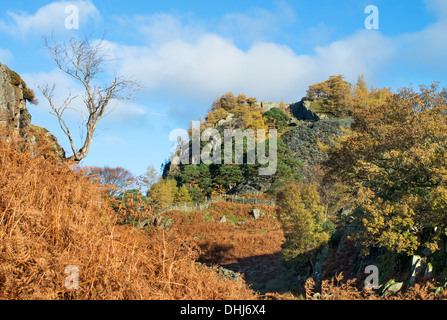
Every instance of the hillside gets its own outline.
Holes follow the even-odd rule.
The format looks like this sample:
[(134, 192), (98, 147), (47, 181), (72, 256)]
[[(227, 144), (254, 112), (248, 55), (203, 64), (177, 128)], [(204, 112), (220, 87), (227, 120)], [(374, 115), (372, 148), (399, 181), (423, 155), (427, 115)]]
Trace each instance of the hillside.
[[(333, 76), (324, 82), (309, 86), (308, 95), (295, 104), (259, 103), (253, 98), (227, 93), (215, 101), (200, 130), (215, 129), (222, 135), (224, 130), (274, 129), (278, 130), (278, 171), (272, 176), (264, 177), (255, 173), (260, 164), (249, 165), (211, 164), (166, 166), (164, 177), (175, 181), (198, 194), (197, 200), (224, 192), (229, 194), (277, 196), (277, 216), (286, 239), (281, 245), (280, 256), (288, 269), (283, 270), (283, 275), (292, 274), (299, 280), (288, 282), (294, 284), (282, 289), (304, 294), (308, 279), (312, 278), (320, 290), (331, 280), (344, 278), (358, 289), (359, 298), (367, 280), (374, 279), (375, 292), (382, 298), (411, 298), (416, 295), (437, 297), (444, 291), (446, 251), (445, 222), (442, 213), (445, 201), (444, 192), (445, 165), (443, 152), (438, 154), (439, 141), (445, 141), (444, 131), (437, 129), (445, 126), (445, 119), (436, 117), (446, 106), (443, 96), (445, 89), (440, 90), (436, 84), (424, 87), (418, 93), (409, 88), (395, 93), (388, 89), (368, 89), (362, 77), (356, 85), (349, 84), (340, 76)], [(422, 103), (432, 106), (428, 101), (436, 101), (438, 110), (432, 114), (432, 107), (412, 107)], [(371, 265), (377, 271), (368, 278)], [(427, 140), (434, 144), (432, 149), (427, 149)], [(431, 280), (431, 285), (414, 286)], [(436, 167), (426, 172), (428, 163)], [(417, 216), (418, 210), (429, 215)], [(225, 167), (225, 177), (218, 174)], [(432, 192), (431, 185), (437, 186), (437, 191)], [(244, 149), (245, 160), (249, 149)], [(442, 178), (434, 172), (442, 173)]]
[(70, 164), (58, 162), (56, 158), (33, 157), (29, 152), (17, 152), (15, 144), (0, 140), (0, 209), (1, 213), (0, 228), (0, 299), (198, 299), (254, 299), (257, 295), (242, 283), (225, 278), (219, 278), (214, 271), (195, 263), (198, 256), (193, 243), (187, 245), (178, 235), (161, 232), (141, 232), (127, 226), (121, 226), (116, 223), (117, 216), (107, 202), (101, 196), (101, 187), (84, 177), (79, 167), (76, 171)]
[[(447, 248), (445, 228), (445, 146), (447, 126), (442, 116), (445, 106), (445, 89), (440, 90), (435, 86), (421, 93), (410, 91), (394, 93), (387, 89), (369, 89), (360, 81), (348, 91), (342, 77), (332, 77), (325, 83), (310, 86), (306, 97), (294, 104), (258, 102), (255, 98), (227, 93), (215, 101), (199, 129), (200, 134), (211, 128), (217, 141), (227, 130), (262, 130), (266, 133), (277, 131), (279, 138), (255, 136), (256, 152), (265, 147), (269, 157), (276, 153), (275, 172), (269, 175), (260, 174), (270, 163), (234, 163), (238, 157), (248, 161), (250, 153), (249, 141), (229, 153), (232, 163), (224, 163), (225, 154), (210, 152), (210, 156), (222, 163), (168, 163), (161, 178), (152, 180), (145, 194), (137, 189), (115, 188), (116, 194), (110, 194), (110, 184), (99, 181), (91, 170), (65, 158), (56, 140), (47, 130), (33, 126), (26, 110), (26, 101), (34, 101), (21, 78), (2, 65), (2, 94), (17, 97), (10, 104), (1, 99), (2, 120), (0, 146), (0, 299), (186, 299), (233, 300), (272, 299), (445, 299)], [(176, 155), (186, 151), (187, 159), (192, 161), (192, 141), (186, 141)], [(422, 101), (431, 107), (414, 110)], [(366, 279), (372, 280), (375, 288), (366, 288)], [(206, 150), (206, 141), (201, 142), (200, 151)]]

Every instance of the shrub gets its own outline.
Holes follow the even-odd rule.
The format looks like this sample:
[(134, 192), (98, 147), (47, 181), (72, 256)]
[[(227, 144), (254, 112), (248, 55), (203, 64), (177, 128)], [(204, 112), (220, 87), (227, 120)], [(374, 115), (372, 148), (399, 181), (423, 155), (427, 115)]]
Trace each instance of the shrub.
[(289, 121), (289, 117), (282, 111), (278, 108), (275, 107), (267, 111), (262, 115), (265, 119), (266, 124), (270, 125), (277, 129), (280, 133), (284, 131), (284, 130), (287, 126)]
[(29, 89), (24, 81), (20, 76), (19, 74), (14, 71), (10, 70), (9, 71), (10, 81), (12, 85), (17, 86), (22, 86), (23, 94), (23, 98), (29, 102), (33, 104), (37, 104), (38, 102), (35, 98), (35, 94), (33, 90)]

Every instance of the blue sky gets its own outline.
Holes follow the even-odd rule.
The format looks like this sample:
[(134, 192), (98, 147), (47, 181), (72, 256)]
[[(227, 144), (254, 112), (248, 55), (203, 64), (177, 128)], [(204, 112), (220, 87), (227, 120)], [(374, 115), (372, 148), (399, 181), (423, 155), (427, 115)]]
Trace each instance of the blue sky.
[[(37, 85), (56, 83), (56, 96), (62, 100), (69, 88), (75, 94), (81, 90), (79, 85), (58, 71), (49, 54), (43, 48), (42, 36), (53, 34), (57, 40), (63, 41), (86, 33), (98, 37), (104, 33), (112, 56), (116, 59), (112, 67), (117, 73), (140, 81), (143, 87), (132, 102), (113, 102), (114, 111), (100, 123), (89, 155), (82, 163), (86, 165), (125, 167), (135, 175), (142, 174), (150, 164), (158, 168), (167, 159), (174, 142), (169, 140), (169, 133), (176, 128), (188, 128), (189, 122), (204, 116), (215, 98), (229, 91), (255, 97), (260, 101), (284, 101), (290, 103), (299, 101), (309, 85), (327, 79), (330, 75), (343, 74), (347, 80), (354, 83), (360, 74), (364, 75), (369, 85), (397, 89), (404, 86), (426, 84), (437, 81), (446, 86), (447, 62), (447, 0), (380, 0), (375, 1), (351, 0), (343, 1), (323, 0), (303, 1), (293, 0), (267, 1), (263, 0), (225, 1), (174, 0), (160, 1), (111, 0), (105, 1), (85, 0), (67, 1), (17, 0), (0, 2), (0, 62), (21, 74), (30, 87), (36, 91), (40, 104), (28, 106), (34, 124), (48, 128), (68, 152), (69, 146), (54, 117), (50, 115), (48, 105), (37, 89)], [(369, 14), (364, 11), (368, 5), (375, 5), (379, 11), (379, 30), (367, 30), (364, 23)], [(79, 10), (79, 29), (65, 29), (65, 21), (68, 15), (64, 9), (69, 5), (75, 5)], [(71, 113), (70, 120), (76, 138), (81, 137), (78, 131), (79, 113)], [(75, 108), (82, 108), (81, 101), (73, 103)]]

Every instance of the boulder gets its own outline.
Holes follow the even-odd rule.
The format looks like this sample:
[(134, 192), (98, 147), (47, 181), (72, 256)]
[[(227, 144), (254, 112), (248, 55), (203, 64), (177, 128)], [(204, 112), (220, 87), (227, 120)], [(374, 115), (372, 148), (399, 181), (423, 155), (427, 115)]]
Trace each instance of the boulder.
[(273, 108), (277, 108), (281, 109), (281, 107), (282, 107), (286, 108), (290, 106), (290, 104), (287, 104), (283, 102), (274, 102), (262, 101), (260, 104), (261, 107), (266, 111), (268, 111)]
[(431, 263), (429, 262), (426, 267), (424, 273), (424, 277), (432, 277), (433, 275), (433, 267)]
[(403, 284), (403, 282), (396, 282), (393, 280), (389, 280), (383, 287), (383, 288), (380, 295), (382, 299), (385, 298), (390, 295), (394, 295), (399, 292), (402, 288)]
[(297, 120), (312, 121), (316, 121), (320, 120), (325, 117), (321, 117), (316, 113), (311, 110), (311, 101), (303, 98), (302, 100), (298, 102), (293, 104), (289, 107), (292, 114)]
[(231, 123), (235, 121), (233, 119), (234, 115), (235, 114), (229, 113), (225, 119), (222, 119), (218, 121), (217, 126), (227, 126), (231, 124)]
[(256, 208), (252, 210), (251, 215), (252, 215), (254, 220), (256, 220), (260, 218), (264, 215), (264, 211), (263, 213), (260, 209), (256, 209)]
[(173, 222), (174, 224), (174, 219), (170, 218), (172, 219), (167, 219), (163, 221), (159, 224), (160, 227), (165, 228), (169, 227)]
[(143, 228), (145, 227), (153, 224), (153, 222), (152, 218), (147, 218), (149, 219), (146, 219), (142, 221), (138, 224), (138, 228)]
[(163, 220), (163, 217), (162, 216), (159, 216), (155, 217), (154, 221), (153, 225), (154, 223), (154, 226), (160, 226)]
[(411, 268), (412, 272), (410, 277), (409, 284), (410, 286), (415, 284), (416, 278), (416, 276), (422, 272), (423, 272), (424, 269), (421, 257), (417, 255), (413, 255), (412, 259), (412, 263)]
[(222, 223), (226, 223), (227, 219), (226, 221), (226, 216), (225, 215), (223, 216), (222, 217), (219, 222)]
[(234, 188), (228, 193), (231, 194), (257, 194), (262, 193), (266, 191), (270, 188), (272, 184), (270, 180), (271, 176), (265, 176), (255, 175), (250, 177), (245, 181)]

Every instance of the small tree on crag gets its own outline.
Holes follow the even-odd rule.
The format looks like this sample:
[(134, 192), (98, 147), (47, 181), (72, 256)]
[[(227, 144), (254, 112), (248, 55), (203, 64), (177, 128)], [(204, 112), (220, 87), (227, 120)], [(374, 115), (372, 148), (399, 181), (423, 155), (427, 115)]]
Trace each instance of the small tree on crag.
[(342, 117), (350, 115), (352, 106), (352, 97), (351, 86), (348, 82), (344, 81), (342, 75), (338, 75), (336, 76), (330, 76), (328, 80), (309, 86), (306, 98), (309, 99), (314, 100), (314, 108), (319, 112), (328, 114), (335, 117)]

